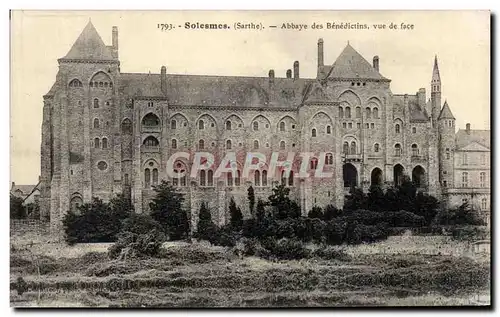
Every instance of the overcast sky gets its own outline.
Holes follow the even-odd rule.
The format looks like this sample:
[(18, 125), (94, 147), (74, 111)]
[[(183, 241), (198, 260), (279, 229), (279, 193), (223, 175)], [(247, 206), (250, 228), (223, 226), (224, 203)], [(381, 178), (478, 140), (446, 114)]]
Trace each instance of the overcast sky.
[[(380, 73), (391, 80), (391, 91), (396, 94), (413, 94), (421, 87), (426, 88), (429, 99), (434, 55), (438, 56), (442, 85), (442, 101), (447, 100), (456, 119), (456, 128), (464, 128), (469, 121), (474, 129), (490, 129), (490, 49), (489, 12), (428, 12), (424, 11), (408, 12), (330, 12), (326, 11), (314, 12), (283, 11), (279, 12), (220, 12), (180, 11), (112, 12), (108, 11), (74, 12), (24, 12), (14, 12), (11, 22), (11, 62), (11, 179), (18, 184), (36, 184), (40, 171), (40, 151), (43, 96), (53, 84), (58, 70), (57, 59), (65, 55), (90, 19), (106, 44), (111, 46), (111, 29), (115, 24), (119, 30), (119, 52), (122, 72), (146, 72), (159, 73), (162, 65), (167, 66), (167, 73), (266, 76), (269, 69), (274, 69), (277, 77), (283, 77), (295, 60), (300, 61), (300, 77), (314, 78), (316, 74), (317, 39), (324, 38), (325, 64), (332, 64), (348, 42), (369, 61), (377, 54), (380, 58)], [(186, 22), (227, 23), (231, 30), (186, 30), (178, 27)], [(326, 30), (327, 22), (368, 24), (370, 30)], [(324, 24), (323, 30), (282, 30), (281, 23), (310, 24), (314, 22)], [(267, 28), (261, 31), (232, 29), (235, 22), (277, 25), (276, 29)], [(388, 28), (392, 21), (400, 27), (402, 23), (415, 25), (413, 30), (393, 30)], [(176, 26), (176, 30), (162, 31), (157, 28), (158, 23), (171, 23)], [(375, 30), (372, 24), (387, 24), (386, 30)]]

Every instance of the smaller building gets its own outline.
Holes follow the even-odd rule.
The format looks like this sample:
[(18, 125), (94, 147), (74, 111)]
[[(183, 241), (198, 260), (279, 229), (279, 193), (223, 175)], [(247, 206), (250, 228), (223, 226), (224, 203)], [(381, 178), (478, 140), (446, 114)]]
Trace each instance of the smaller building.
[[(39, 204), (40, 191), (39, 186), (40, 182), (35, 185), (16, 185), (15, 182), (12, 182), (10, 193), (15, 196), (23, 199), (23, 206), (30, 208), (34, 208), (34, 206)], [(26, 210), (28, 215), (34, 210)]]

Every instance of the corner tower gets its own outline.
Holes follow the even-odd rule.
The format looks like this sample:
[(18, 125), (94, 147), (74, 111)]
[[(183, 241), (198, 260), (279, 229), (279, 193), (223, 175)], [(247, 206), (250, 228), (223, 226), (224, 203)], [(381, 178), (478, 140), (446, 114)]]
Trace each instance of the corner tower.
[(453, 157), (455, 145), (455, 119), (446, 100), (438, 118), (439, 144), (439, 165), (440, 177), (439, 177), (442, 188), (450, 187), (453, 186), (453, 177), (454, 173), (453, 168), (454, 168)]

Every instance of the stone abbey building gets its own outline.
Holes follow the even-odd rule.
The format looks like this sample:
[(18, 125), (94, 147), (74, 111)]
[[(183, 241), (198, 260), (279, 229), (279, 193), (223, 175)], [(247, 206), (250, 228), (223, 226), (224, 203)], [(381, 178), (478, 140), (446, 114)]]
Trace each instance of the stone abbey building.
[[(419, 188), (453, 205), (469, 200), (478, 208), (489, 211), (490, 138), (489, 131), (471, 130), (469, 126), (456, 132), (455, 119), (448, 104), (442, 101), (440, 76), (436, 57), (432, 75), (430, 98), (423, 87), (413, 94), (392, 94), (389, 80), (382, 75), (377, 55), (369, 64), (349, 43), (333, 64), (324, 64), (322, 39), (318, 40), (317, 77), (308, 79), (299, 77), (299, 61), (283, 77), (276, 76), (273, 69), (264, 77), (243, 77), (169, 74), (163, 65), (159, 74), (145, 73), (121, 73), (120, 68), (117, 27), (112, 28), (112, 45), (106, 45), (90, 21), (65, 57), (59, 59), (59, 70), (53, 86), (44, 97), (41, 156), (40, 200), (42, 213), (50, 214), (51, 223), (57, 228), (65, 212), (98, 196), (106, 201), (120, 192), (131, 198), (137, 212), (148, 212), (148, 202), (154, 194), (153, 186), (165, 179), (185, 193), (186, 205), (193, 212), (192, 222), (197, 222), (197, 212), (202, 201), (207, 202), (218, 225), (227, 221), (227, 205), (232, 196), (242, 207), (247, 218), (247, 188), (252, 184), (258, 197), (268, 198), (274, 184), (283, 183), (290, 187), (291, 197), (299, 202), (304, 215), (314, 206), (334, 205), (342, 207), (348, 187), (357, 186), (366, 190), (374, 183), (386, 186), (400, 183), (405, 175), (411, 178)], [(297, 154), (290, 173), (269, 170), (267, 163), (244, 178), (241, 171), (247, 152), (261, 152), (268, 158), (272, 152), (279, 152), (286, 158), (287, 153), (311, 152), (316, 154), (306, 162), (309, 170), (315, 170), (320, 165), (335, 176), (327, 178), (297, 177), (301, 157)], [(182, 158), (174, 162), (173, 168), (179, 177), (169, 177), (166, 171), (167, 161), (176, 152), (194, 153), (200, 151), (213, 152), (216, 163), (230, 150), (238, 156), (237, 172), (224, 174), (217, 179), (212, 169), (199, 171), (195, 177), (179, 176), (191, 172), (192, 160)]]

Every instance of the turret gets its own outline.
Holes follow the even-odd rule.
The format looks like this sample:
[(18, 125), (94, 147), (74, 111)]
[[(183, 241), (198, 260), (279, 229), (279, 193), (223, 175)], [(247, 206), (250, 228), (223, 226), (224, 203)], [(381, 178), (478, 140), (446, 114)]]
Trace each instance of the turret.
[(454, 166), (453, 161), (453, 156), (455, 144), (455, 119), (446, 100), (438, 118), (439, 144), (439, 157), (440, 183), (443, 188), (453, 186), (453, 170)]
[(438, 118), (441, 110), (441, 83), (439, 69), (438, 65), (437, 56), (435, 56), (432, 79), (431, 82), (431, 115), (433, 127), (436, 127)]

